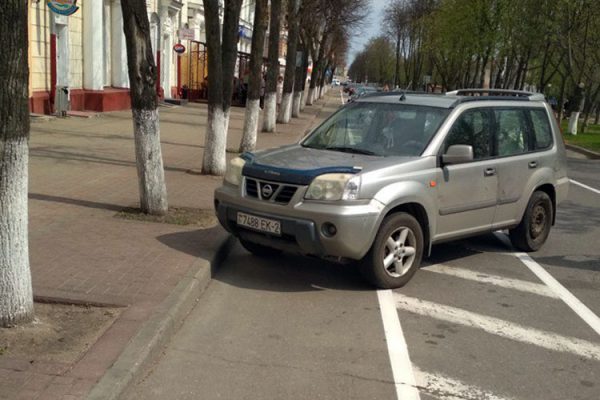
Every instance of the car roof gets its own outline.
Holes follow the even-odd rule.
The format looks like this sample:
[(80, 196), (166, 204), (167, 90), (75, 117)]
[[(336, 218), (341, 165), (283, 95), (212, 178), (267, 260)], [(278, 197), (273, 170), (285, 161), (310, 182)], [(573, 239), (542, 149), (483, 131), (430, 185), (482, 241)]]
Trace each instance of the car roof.
[(387, 103), (396, 103), (401, 102), (409, 105), (428, 106), (442, 108), (453, 108), (462, 103), (471, 102), (490, 101), (525, 102), (541, 102), (545, 101), (543, 94), (520, 91), (493, 89), (463, 89), (441, 94), (403, 91), (383, 92), (379, 92), (370, 94), (366, 94), (360, 97), (356, 102)]

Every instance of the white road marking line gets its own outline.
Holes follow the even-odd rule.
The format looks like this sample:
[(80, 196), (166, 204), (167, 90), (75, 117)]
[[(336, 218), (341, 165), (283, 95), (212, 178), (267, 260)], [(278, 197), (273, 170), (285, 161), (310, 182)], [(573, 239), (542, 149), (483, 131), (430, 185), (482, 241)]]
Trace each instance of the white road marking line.
[(343, 95), (343, 91), (344, 90), (340, 89), (340, 98), (342, 106), (344, 104)]
[[(531, 258), (528, 254), (521, 252), (515, 252), (514, 255), (524, 264), (562, 300), (566, 304), (582, 319), (600, 336), (600, 318), (553, 277), (539, 264)], [(505, 235), (493, 233), (498, 238), (507, 246), (512, 249), (511, 243)]]
[(600, 345), (581, 339), (563, 336), (553, 333), (540, 330), (497, 318), (482, 315), (458, 308), (409, 297), (395, 292), (394, 297), (398, 308), (406, 311), (456, 324), (483, 330), (488, 333), (516, 341), (535, 345), (550, 350), (570, 353), (593, 360), (600, 361)]
[(475, 386), (468, 385), (458, 380), (448, 377), (436, 372), (435, 374), (419, 370), (418, 368), (415, 368), (415, 373), (418, 385), (422, 392), (430, 394), (441, 400), (512, 400), (512, 398), (506, 397), (501, 397), (495, 394)]
[(486, 284), (491, 284), (500, 287), (531, 293), (537, 295), (554, 298), (559, 298), (559, 296), (552, 291), (545, 285), (521, 280), (506, 278), (500, 276), (458, 268), (448, 266), (441, 264), (437, 264), (425, 267), (420, 270), (457, 277), (462, 279), (474, 281)]
[(570, 182), (576, 185), (591, 191), (597, 194), (600, 194), (600, 190), (594, 188), (577, 181), (573, 180), (574, 179), (569, 179)]
[(526, 253), (515, 253), (516, 258), (517, 257), (552, 290), (581, 318), (600, 336), (600, 318), (595, 314), (584, 304), (563, 286), (542, 267), (536, 262)]
[(390, 361), (398, 400), (420, 400), (419, 392), (416, 387), (416, 383), (406, 343), (400, 323), (395, 303), (393, 294), (391, 290), (378, 290), (377, 292)]

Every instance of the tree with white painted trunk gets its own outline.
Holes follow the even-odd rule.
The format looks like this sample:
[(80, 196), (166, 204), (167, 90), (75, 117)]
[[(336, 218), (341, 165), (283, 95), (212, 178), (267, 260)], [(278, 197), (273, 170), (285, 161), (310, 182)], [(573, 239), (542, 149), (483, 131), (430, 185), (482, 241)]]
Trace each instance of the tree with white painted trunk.
[(280, 72), (279, 55), (280, 33), (281, 26), (282, 0), (271, 0), (269, 30), (268, 63), (267, 75), (265, 89), (265, 94), (262, 132), (275, 132), (276, 128), (277, 108), (277, 83)]
[(126, 41), (131, 102), (133, 121), (136, 161), (139, 185), (140, 207), (142, 212), (154, 215), (165, 215), (168, 210), (167, 194), (160, 141), (158, 103), (156, 87), (157, 75), (157, 69), (154, 59), (151, 42), (150, 28), (145, 0), (122, 0), (121, 5), (123, 17), (123, 25)]
[(203, 0), (205, 17), (208, 58), (208, 114), (202, 170), (202, 174), (224, 175), (226, 168), (226, 148), (230, 109), (233, 90), (233, 76), (236, 62), (237, 50), (237, 45), (239, 38), (239, 22), (242, 0), (224, 0), (224, 13), (222, 33), (219, 16), (219, 2), (215, 0)]
[(568, 132), (573, 135), (577, 135), (578, 129), (578, 123), (581, 112), (584, 106), (584, 93), (585, 87), (583, 83), (579, 83), (576, 87), (573, 95), (570, 101), (570, 114), (568, 124)]
[(283, 92), (281, 104), (277, 120), (278, 123), (286, 124), (290, 122), (291, 116), (292, 101), (296, 68), (297, 48), (299, 33), (299, 12), (300, 0), (288, 0), (288, 43), (286, 59), (286, 66), (284, 80)]
[(256, 146), (259, 116), (261, 90), (264, 80), (262, 74), (262, 70), (264, 46), (265, 37), (267, 26), (267, 14), (268, 0), (255, 0), (255, 11), (253, 32), (250, 65), (250, 72), (248, 94), (246, 106), (244, 125), (240, 148), (240, 152), (250, 151), (254, 150)]
[(292, 117), (297, 118), (300, 116), (302, 97), (305, 88), (306, 74), (307, 69), (308, 65), (308, 52), (305, 45), (302, 43), (298, 50), (298, 54), (302, 56), (297, 62), (297, 66), (295, 74), (295, 79), (293, 95), (292, 110)]
[(8, 327), (31, 321), (34, 315), (31, 277), (28, 247), (28, 158), (29, 121), (28, 98), (28, 2), (21, 0), (3, 0), (0, 4), (0, 38), (3, 44), (0, 48), (0, 123), (0, 327)]

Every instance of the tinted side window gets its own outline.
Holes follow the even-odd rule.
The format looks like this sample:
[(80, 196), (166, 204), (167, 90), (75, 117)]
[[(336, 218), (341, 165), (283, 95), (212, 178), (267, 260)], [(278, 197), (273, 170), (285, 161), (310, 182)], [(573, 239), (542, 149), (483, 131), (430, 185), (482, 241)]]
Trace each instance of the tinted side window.
[(552, 146), (552, 136), (550, 124), (548, 120), (548, 116), (545, 110), (537, 109), (539, 110), (529, 110), (532, 122), (534, 134), (534, 149), (539, 150), (548, 148)]
[(505, 156), (525, 153), (528, 149), (527, 121), (525, 111), (520, 109), (506, 109), (502, 110), (495, 110), (496, 131), (497, 141), (497, 151), (499, 156)]
[(444, 152), (452, 145), (470, 145), (473, 147), (474, 159), (482, 159), (491, 157), (491, 144), (490, 113), (486, 110), (472, 110), (464, 113), (457, 119), (447, 136), (444, 147)]

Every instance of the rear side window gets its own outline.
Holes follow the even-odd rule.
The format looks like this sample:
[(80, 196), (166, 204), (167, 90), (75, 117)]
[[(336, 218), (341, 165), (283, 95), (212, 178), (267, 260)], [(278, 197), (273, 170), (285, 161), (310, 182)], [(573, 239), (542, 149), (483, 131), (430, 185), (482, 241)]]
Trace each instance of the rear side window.
[(528, 131), (527, 126), (526, 111), (522, 109), (503, 109), (495, 111), (497, 150), (498, 156), (506, 156), (524, 153), (528, 151)]
[(534, 140), (533, 146), (534, 150), (541, 150), (546, 149), (552, 146), (552, 137), (551, 128), (548, 119), (548, 115), (546, 111), (541, 109), (537, 109), (535, 110), (529, 110), (531, 118), (533, 129), (533, 142)]

